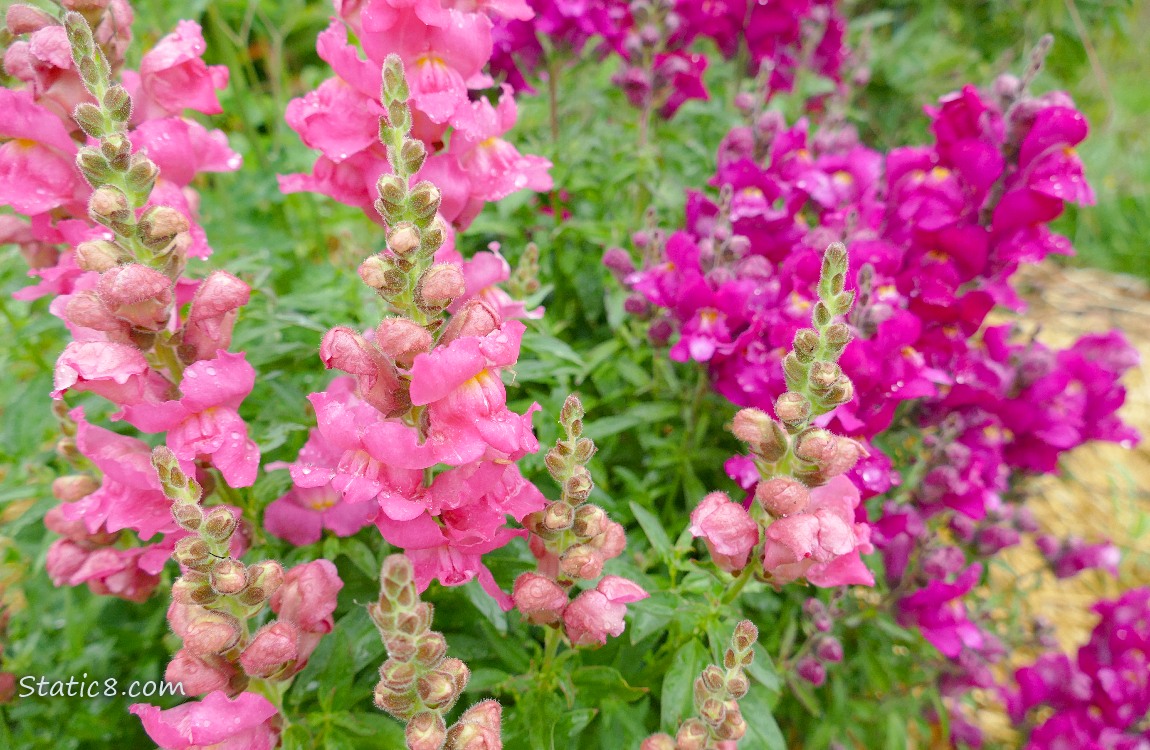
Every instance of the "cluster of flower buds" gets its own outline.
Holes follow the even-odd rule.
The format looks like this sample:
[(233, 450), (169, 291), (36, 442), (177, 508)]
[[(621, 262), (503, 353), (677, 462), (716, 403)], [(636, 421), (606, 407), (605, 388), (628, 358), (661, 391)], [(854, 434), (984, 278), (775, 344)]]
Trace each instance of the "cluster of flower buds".
[(564, 433), (545, 457), (545, 463), (552, 476), (562, 487), (561, 498), (523, 519), (523, 524), (531, 533), (529, 544), (538, 561), (538, 573), (522, 573), (514, 584), (513, 599), (518, 610), (532, 623), (563, 627), (573, 645), (604, 644), (608, 636), (617, 636), (623, 633), (626, 604), (649, 596), (638, 585), (618, 576), (604, 576), (594, 589), (584, 590), (569, 602), (570, 591), (578, 580), (600, 579), (604, 563), (622, 553), (626, 543), (624, 528), (610, 519), (602, 508), (586, 502), (594, 485), (586, 464), (597, 449), (592, 440), (582, 436), (584, 409), (578, 397), (573, 394), (566, 398), (559, 417)]
[(730, 573), (744, 569), (753, 553), (761, 566), (754, 574), (777, 585), (803, 578), (818, 586), (873, 585), (874, 580), (858, 555), (871, 551), (869, 526), (855, 522), (855, 509), (860, 501), (859, 491), (845, 475), (866, 452), (857, 442), (811, 424), (813, 419), (852, 399), (853, 386), (836, 362), (850, 338), (849, 329), (837, 319), (850, 311), (854, 294), (843, 289), (847, 265), (846, 247), (834, 242), (824, 254), (812, 327), (799, 330), (783, 363), (788, 389), (775, 402), (776, 421), (759, 409), (744, 409), (737, 413), (732, 424), (733, 433), (749, 447), (756, 476), (749, 510), (718, 491), (707, 495), (691, 514), (691, 533), (705, 541), (717, 565)]
[(392, 53), (383, 63), (381, 93), (383, 117), (376, 120), (375, 136), (392, 168), (378, 180), (375, 206), (387, 228), (387, 249), (365, 260), (359, 269), (362, 280), (378, 291), (392, 313), (368, 336), (342, 325), (326, 332), (319, 353), (326, 367), (347, 372), (324, 391), (310, 395), (319, 423), (290, 469), (295, 487), (269, 506), (265, 521), (275, 534), (301, 545), (319, 539), (324, 528), (346, 537), (374, 522), (387, 542), (403, 549), (414, 566), (416, 586), (422, 592), (434, 578), (446, 585), (460, 585), (477, 578), (505, 610), (513, 605), (483, 564), (480, 557), (526, 532), (508, 528), (508, 514), (517, 521), (547, 504), (541, 493), (521, 475), (515, 461), (539, 449), (531, 424), (535, 404), (522, 415), (509, 410), (500, 371), (516, 363), (525, 326), (512, 316), (539, 317), (494, 285), (511, 276), (507, 262), (496, 252), (479, 253), (466, 263), (451, 246), (449, 226), (442, 215), (442, 194), (437, 184), (423, 178), (411, 185), (427, 153), (423, 142), (413, 136), (415, 91), (409, 86), (401, 57)]
[[(337, 594), (343, 585), (330, 561), (321, 559), (297, 566), (286, 572), (277, 561), (263, 561), (247, 565), (239, 560), (246, 545), (237, 509), (222, 505), (203, 507), (201, 485), (182, 471), (175, 454), (161, 445), (152, 451), (152, 462), (166, 497), (171, 501), (171, 516), (185, 534), (176, 542), (173, 554), (182, 572), (173, 585), (168, 618), (174, 632), (183, 639), (183, 646), (174, 656), (164, 675), (168, 682), (182, 684), (185, 694), (198, 695), (221, 691), (232, 697), (248, 689), (253, 681), (286, 682), (303, 668), (323, 635), (331, 631)], [(278, 618), (249, 633), (248, 623), (269, 605)]]
[(737, 742), (746, 734), (747, 726), (737, 702), (749, 692), (750, 684), (744, 668), (752, 663), (754, 658), (753, 648), (758, 638), (757, 628), (749, 621), (745, 620), (736, 625), (729, 648), (725, 652), (722, 666), (709, 664), (694, 683), (694, 699), (695, 715), (681, 723), (675, 738), (663, 733), (653, 735), (642, 741), (641, 750), (724, 750), (735, 747)]
[(812, 598), (804, 602), (803, 611), (810, 619), (812, 630), (795, 660), (795, 672), (802, 679), (817, 687), (822, 685), (826, 678), (826, 665), (841, 662), (844, 656), (841, 642), (831, 632), (834, 621), (832, 616), (834, 607), (828, 608), (820, 599)]
[(396, 554), (386, 558), (381, 569), (381, 593), (378, 601), (368, 606), (368, 612), (380, 633), (388, 653), (388, 659), (380, 668), (381, 679), (375, 688), (374, 699), (378, 707), (406, 724), (406, 739), (408, 750), (475, 750), (501, 747), (501, 706), (493, 700), (484, 701), (466, 711), (449, 730), (444, 718), (454, 705), (466, 686), (471, 673), (460, 659), (446, 657), (447, 644), (443, 634), (431, 630), (433, 611), (431, 605), (421, 601), (416, 587), (413, 566), (405, 556)]

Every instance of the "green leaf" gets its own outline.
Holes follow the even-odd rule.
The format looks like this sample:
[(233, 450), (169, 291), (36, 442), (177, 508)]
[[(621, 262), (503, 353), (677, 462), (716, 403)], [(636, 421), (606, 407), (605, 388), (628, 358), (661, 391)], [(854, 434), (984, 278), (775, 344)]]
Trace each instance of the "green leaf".
[(651, 512), (634, 501), (630, 501), (630, 507), (636, 519), (642, 528), (653, 548), (663, 559), (667, 561), (671, 548), (671, 543), (668, 535), (660, 520)]
[(747, 725), (747, 733), (740, 745), (758, 750), (787, 750), (786, 741), (768, 706), (773, 705), (775, 697), (761, 685), (752, 684), (750, 691), (740, 702), (744, 719)]
[(364, 541), (353, 537), (343, 540), (341, 552), (369, 578), (373, 580), (379, 577), (380, 565), (377, 561), (374, 553)]
[(572, 681), (581, 692), (585, 691), (595, 705), (599, 705), (601, 698), (614, 697), (627, 702), (632, 702), (641, 698), (648, 692), (645, 688), (641, 688), (630, 686), (616, 668), (605, 666), (584, 666), (575, 670), (572, 676)]
[(699, 676), (707, 662), (707, 650), (699, 641), (692, 639), (677, 650), (663, 681), (661, 699), (661, 724), (664, 730), (674, 734), (682, 720), (693, 712), (693, 687), (695, 679)]
[(586, 426), (585, 432), (597, 441), (620, 432), (644, 425), (661, 422), (673, 418), (679, 414), (680, 408), (679, 404), (668, 402), (650, 402), (636, 405), (617, 415), (596, 420)]
[(664, 630), (675, 615), (680, 601), (676, 595), (666, 592), (658, 592), (647, 599), (628, 605), (628, 612), (631, 616), (630, 632), (631, 643), (635, 645), (657, 631)]
[(506, 613), (501, 610), (499, 606), (491, 596), (483, 590), (478, 580), (472, 580), (463, 587), (464, 592), (468, 600), (484, 617), (495, 629), (499, 634), (505, 636), (508, 631), (508, 625)]

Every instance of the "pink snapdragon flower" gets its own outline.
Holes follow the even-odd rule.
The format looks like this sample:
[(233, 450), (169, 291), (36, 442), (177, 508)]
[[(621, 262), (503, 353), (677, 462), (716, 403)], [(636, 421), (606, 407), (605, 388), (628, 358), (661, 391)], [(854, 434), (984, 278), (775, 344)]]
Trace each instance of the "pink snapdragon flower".
[(141, 440), (120, 435), (88, 423), (81, 408), (76, 408), (69, 414), (76, 423), (76, 448), (105, 475), (99, 489), (77, 501), (63, 504), (60, 509), (64, 519), (82, 523), (91, 535), (102, 530), (113, 533), (128, 528), (135, 530), (144, 541), (157, 534), (174, 532), (176, 527), (170, 513), (171, 503), (164, 495), (151, 463), (151, 448)]
[(583, 591), (569, 604), (562, 615), (566, 633), (573, 645), (605, 644), (608, 636), (617, 637), (625, 630), (624, 617), (626, 613), (626, 604), (648, 598), (649, 594), (636, 584), (624, 578), (609, 575), (602, 578), (595, 588)]
[(724, 493), (714, 492), (707, 495), (692, 512), (690, 530), (694, 537), (703, 537), (716, 565), (727, 572), (736, 572), (745, 568), (750, 553), (759, 540), (759, 527), (742, 506), (731, 501)]
[(332, 563), (324, 558), (298, 565), (288, 570), (283, 581), (271, 598), (270, 607), (282, 621), (293, 623), (298, 630), (297, 653), (298, 665), (301, 670), (323, 636), (334, 628), (333, 614), (337, 604), (337, 595), (344, 585)]
[(456, 117), (456, 132), (451, 141), (450, 152), (457, 157), (471, 184), (471, 199), (482, 206), (483, 202), (499, 200), (523, 188), (544, 193), (552, 188), (553, 182), (548, 172), (552, 165), (547, 159), (537, 156), (523, 155), (509, 142), (501, 138), (516, 124), (518, 110), (510, 87), (505, 85), (495, 107), (487, 99), (466, 103)]
[(130, 708), (131, 713), (138, 716), (150, 738), (165, 750), (193, 750), (210, 747), (220, 750), (270, 750), (278, 741), (278, 730), (273, 722), (278, 710), (266, 698), (255, 693), (244, 692), (231, 699), (221, 690), (209, 694), (199, 701), (194, 701), (166, 710), (147, 704), (133, 704)]
[(784, 584), (802, 577), (816, 586), (827, 587), (853, 584), (874, 586), (874, 577), (860, 559), (860, 553), (872, 552), (869, 524), (855, 522), (855, 509), (861, 500), (858, 489), (845, 476), (836, 476), (824, 485), (810, 491), (810, 502), (805, 512), (777, 519), (767, 528), (763, 556), (763, 566), (777, 584)]
[(137, 122), (179, 113), (187, 108), (207, 114), (218, 114), (222, 112), (216, 91), (226, 87), (228, 80), (228, 68), (222, 65), (208, 66), (201, 60), (206, 46), (199, 23), (188, 20), (178, 22), (176, 30), (164, 37), (142, 58), (139, 73), (124, 71), (124, 83), (135, 102), (135, 117)]
[(0, 147), (0, 205), (8, 205), (21, 214), (33, 217), (62, 207), (79, 216), (86, 213), (86, 197), (90, 190), (73, 164), (77, 146), (58, 117), (45, 108), (35, 103), (32, 94), (27, 91), (0, 90), (0, 140), (6, 141)]
[(124, 418), (134, 426), (146, 432), (167, 432), (166, 443), (181, 461), (190, 462), (201, 456), (207, 456), (231, 487), (246, 487), (254, 483), (259, 464), (259, 448), (248, 437), (246, 424), (236, 410), (254, 386), (255, 372), (244, 355), (220, 350), (214, 359), (196, 362), (185, 369), (180, 386), (180, 399), (130, 405), (124, 409)]
[(152, 403), (164, 399), (171, 390), (171, 384), (161, 375), (152, 369), (140, 350), (131, 345), (99, 341), (70, 343), (61, 354), (55, 365), (53, 398), (59, 399), (67, 391), (87, 391), (95, 393), (121, 406), (147, 402)]
[(66, 31), (62, 25), (50, 24), (31, 32), (27, 40), (19, 39), (13, 42), (4, 53), (4, 69), (8, 74), (24, 82), (37, 103), (46, 107), (61, 118), (69, 118), (78, 104), (92, 100), (74, 67)]
[(531, 414), (540, 408), (535, 404), (522, 416), (507, 409), (505, 388), (499, 376), (499, 371), (514, 364), (518, 358), (520, 343), (526, 327), (517, 321), (506, 321), (484, 335), (464, 336), (416, 357), (411, 369), (410, 395), (413, 406), (426, 406), (429, 419), (428, 441), (438, 447), (438, 461), (460, 466), (484, 456), (514, 460), (539, 449), (531, 426)]

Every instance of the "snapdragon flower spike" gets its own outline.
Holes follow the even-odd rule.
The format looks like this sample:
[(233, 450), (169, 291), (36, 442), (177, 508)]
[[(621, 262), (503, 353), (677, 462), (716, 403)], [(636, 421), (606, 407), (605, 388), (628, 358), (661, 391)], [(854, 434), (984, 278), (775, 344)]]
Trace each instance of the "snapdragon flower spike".
[(695, 681), (693, 693), (695, 714), (681, 723), (674, 738), (667, 734), (658, 733), (645, 738), (640, 750), (725, 750), (735, 744), (746, 735), (747, 726), (738, 702), (749, 691), (750, 685), (745, 669), (755, 660), (753, 648), (758, 638), (758, 630), (750, 621), (744, 620), (736, 625), (729, 647), (725, 651), (723, 665), (709, 664)]
[(844, 288), (848, 257), (844, 246), (835, 242), (825, 252), (818, 287), (819, 299), (812, 312), (813, 328), (799, 329), (782, 364), (788, 388), (775, 402), (776, 421), (758, 409), (745, 409), (736, 414), (731, 431), (749, 446), (758, 480), (748, 509), (719, 492), (707, 495), (691, 515), (691, 534), (703, 538), (718, 567), (733, 573), (743, 570), (755, 552), (756, 574), (779, 586), (802, 578), (816, 586), (874, 585), (874, 580), (858, 555), (872, 551), (869, 525), (855, 522), (855, 510), (862, 499), (857, 488), (845, 475), (866, 451), (856, 442), (812, 425), (812, 420), (853, 398), (853, 385), (836, 363), (851, 336), (845, 324), (837, 319), (849, 313), (855, 295)]
[[(622, 553), (626, 542), (623, 526), (609, 519), (604, 509), (587, 502), (594, 484), (586, 465), (596, 450), (593, 440), (582, 436), (584, 409), (578, 397), (572, 393), (565, 401), (560, 414), (560, 422), (565, 434), (545, 456), (545, 466), (562, 488), (561, 498), (523, 519), (523, 524), (530, 532), (529, 547), (538, 560), (538, 573), (522, 573), (515, 583), (512, 596), (516, 608), (532, 623), (562, 627), (572, 645), (604, 645), (608, 637), (619, 637), (625, 627), (626, 604), (649, 597), (640, 586), (622, 577), (610, 575), (601, 578), (604, 563)], [(570, 591), (579, 579), (599, 581), (595, 588), (583, 590), (569, 601)]]
[[(246, 565), (238, 559), (243, 553), (237, 510), (224, 506), (202, 507), (202, 487), (182, 469), (174, 452), (161, 446), (152, 451), (152, 464), (166, 495), (171, 501), (171, 516), (185, 533), (175, 545), (174, 555), (182, 570), (172, 589), (173, 600), (168, 612), (169, 624), (184, 643), (167, 667), (165, 680), (183, 684), (186, 692), (215, 694), (218, 690), (232, 697), (263, 682), (286, 682), (303, 668), (323, 635), (331, 631), (337, 595), (343, 584), (330, 560), (306, 562), (285, 572), (279, 562), (267, 561)], [(262, 612), (266, 604), (277, 617), (252, 633), (248, 623)]]
[(508, 516), (517, 521), (547, 504), (541, 493), (522, 476), (514, 462), (539, 448), (530, 423), (537, 404), (521, 414), (510, 411), (500, 372), (516, 364), (525, 325), (508, 317), (527, 314), (522, 305), (489, 289), (496, 280), (488, 260), (501, 261), (494, 253), (466, 268), (449, 243), (452, 233), (442, 214), (444, 188), (419, 176), (428, 148), (412, 134), (418, 116), (401, 57), (389, 54), (382, 68), (376, 137), (392, 169), (376, 183), (374, 205), (387, 228), (386, 249), (362, 262), (359, 277), (378, 292), (389, 312), (370, 337), (341, 326), (326, 333), (319, 351), (324, 364), (352, 376), (334, 380), (326, 392), (311, 395), (318, 423), (297, 460), (289, 465), (295, 487), (268, 508), (269, 530), (298, 544), (318, 540), (324, 529), (346, 536), (374, 521), (385, 540), (405, 550), (413, 564), (416, 587), (422, 592), (433, 579), (451, 587), (477, 579), (505, 610), (513, 606), (482, 561), (482, 556), (526, 532), (509, 527)]
[(389, 658), (380, 668), (381, 679), (373, 692), (376, 706), (406, 724), (406, 744), (409, 750), (439, 750), (444, 747), (464, 749), (469, 747), (500, 746), (500, 705), (494, 701), (484, 701), (465, 712), (453, 727), (447, 728), (445, 717), (458, 699), (469, 679), (470, 673), (464, 662), (446, 656), (447, 644), (442, 634), (431, 630), (433, 611), (431, 606), (421, 601), (416, 588), (414, 567), (404, 555), (391, 555), (385, 559), (381, 569), (381, 594), (378, 601), (368, 606), (368, 612), (383, 639)]

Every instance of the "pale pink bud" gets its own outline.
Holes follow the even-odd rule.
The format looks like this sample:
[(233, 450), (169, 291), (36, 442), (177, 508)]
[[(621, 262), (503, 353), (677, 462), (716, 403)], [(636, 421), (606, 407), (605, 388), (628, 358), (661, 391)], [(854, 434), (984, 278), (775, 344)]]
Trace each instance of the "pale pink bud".
[(343, 582), (339, 577), (334, 564), (324, 558), (298, 565), (287, 571), (282, 583), (271, 598), (271, 609), (282, 619), (294, 621), (304, 632), (326, 633), (331, 631), (333, 624), (332, 616), (336, 606), (338, 592), (343, 588)]
[(108, 337), (126, 343), (126, 339), (131, 327), (129, 323), (113, 314), (94, 291), (86, 291), (71, 295), (64, 308), (64, 318), (74, 326), (114, 334), (119, 333), (120, 335)]
[(252, 564), (246, 568), (247, 585), (238, 597), (241, 603), (248, 605), (253, 605), (261, 603), (273, 597), (285, 580), (285, 574), (282, 566), (278, 561), (266, 560)]
[(360, 397), (387, 416), (397, 416), (406, 412), (411, 404), (399, 381), (394, 365), (380, 350), (362, 336), (347, 327), (332, 328), (325, 336), (321, 344), (320, 355), (326, 367), (339, 369), (356, 377)]
[(588, 543), (597, 550), (601, 559), (605, 561), (619, 556), (624, 551), (626, 544), (626, 538), (625, 531), (621, 524), (607, 519), (605, 530)]
[(750, 552), (759, 540), (759, 526), (741, 505), (733, 502), (723, 492), (714, 492), (707, 495), (691, 513), (690, 531), (694, 537), (703, 537), (716, 565), (729, 573), (745, 568)]
[(741, 441), (747, 444), (752, 452), (771, 462), (779, 460), (786, 452), (788, 445), (786, 433), (781, 426), (761, 410), (747, 408), (737, 412), (732, 422), (732, 433)]
[(417, 299), (431, 304), (444, 306), (465, 292), (466, 288), (464, 278), (459, 266), (453, 263), (439, 263), (430, 267), (422, 274), (417, 283)]
[(247, 284), (228, 272), (218, 270), (213, 272), (201, 283), (194, 296), (183, 332), (183, 343), (192, 348), (195, 360), (209, 359), (215, 356), (217, 350), (229, 348), (231, 342), (232, 332), (239, 308), (248, 303), (250, 296), (250, 289)]
[(239, 662), (249, 676), (267, 678), (279, 672), (296, 660), (298, 656), (298, 647), (299, 631), (292, 622), (277, 620), (261, 628), (239, 657)]
[(514, 584), (512, 596), (516, 608), (532, 623), (541, 625), (557, 622), (568, 603), (568, 592), (556, 582), (548, 578), (526, 571), (518, 577)]
[(394, 227), (387, 237), (387, 245), (397, 256), (404, 257), (420, 246), (420, 234), (417, 228), (411, 223), (405, 222)]
[(241, 633), (241, 624), (236, 617), (228, 613), (191, 605), (184, 605), (175, 602), (169, 607), (168, 618), (173, 629), (184, 641), (184, 648), (192, 653), (201, 655), (221, 653), (233, 647), (239, 640)]
[(776, 517), (787, 516), (803, 511), (809, 503), (809, 490), (804, 484), (790, 477), (776, 477), (770, 480), (759, 482), (755, 490), (755, 498), (767, 512)]
[(14, 4), (7, 9), (6, 22), (9, 33), (15, 36), (34, 32), (40, 29), (58, 23), (51, 16), (37, 8), (22, 4)]
[(489, 699), (481, 702), (470, 708), (461, 715), (458, 721), (448, 732), (445, 750), (502, 750), (501, 727), (501, 706), (497, 701)]
[(471, 336), (482, 337), (495, 330), (502, 324), (501, 314), (492, 306), (486, 302), (479, 300), (469, 300), (454, 314), (441, 335), (439, 341), (440, 346), (445, 346), (462, 337)]
[(210, 582), (212, 586), (218, 593), (228, 595), (236, 594), (243, 590), (247, 584), (246, 569), (242, 562), (230, 558), (216, 562), (210, 572)]
[(644, 739), (640, 746), (640, 750), (677, 750), (675, 740), (668, 735), (660, 733), (648, 737)]
[(231, 663), (217, 656), (211, 655), (197, 655), (184, 648), (176, 652), (165, 671), (164, 680), (173, 685), (180, 685), (182, 695), (192, 696), (200, 695), (219, 690), (228, 691), (238, 676), (238, 671)]
[(84, 474), (77, 474), (59, 477), (53, 481), (51, 488), (54, 497), (65, 502), (75, 502), (93, 493), (100, 487), (100, 483), (90, 475)]
[(422, 326), (410, 319), (401, 317), (389, 317), (382, 320), (376, 330), (375, 342), (383, 353), (402, 366), (410, 368), (417, 354), (428, 352), (433, 344), (432, 335)]
[(170, 318), (173, 299), (172, 281), (163, 274), (142, 264), (129, 264), (113, 268), (101, 274), (96, 291), (104, 305), (116, 316), (138, 328), (157, 331), (163, 328)]
[(560, 560), (560, 567), (564, 574), (573, 578), (578, 578), (588, 580), (595, 579), (601, 574), (604, 560), (597, 550), (587, 544), (581, 544), (570, 547)]
[(405, 731), (405, 736), (408, 750), (440, 750), (443, 746), (447, 731), (443, 718), (437, 711), (422, 711), (414, 716), (409, 722)]
[(86, 271), (105, 272), (129, 259), (125, 252), (115, 244), (105, 240), (96, 240), (81, 243), (76, 247), (74, 256), (77, 266)]

